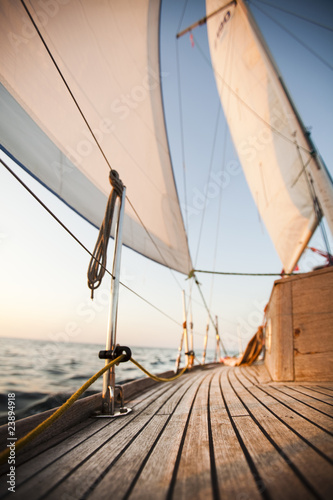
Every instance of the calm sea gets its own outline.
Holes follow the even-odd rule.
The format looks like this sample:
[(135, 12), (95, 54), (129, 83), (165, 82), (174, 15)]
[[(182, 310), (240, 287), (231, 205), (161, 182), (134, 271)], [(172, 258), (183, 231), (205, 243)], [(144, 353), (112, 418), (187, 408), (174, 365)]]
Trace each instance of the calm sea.
[[(64, 402), (92, 376), (104, 366), (104, 360), (98, 359), (98, 352), (102, 348), (100, 344), (58, 343), (47, 341), (19, 339), (0, 338), (0, 364), (1, 368), (0, 391), (0, 425), (7, 423), (7, 405), (8, 393), (15, 393), (16, 398), (16, 419), (22, 418), (60, 405)], [(131, 356), (140, 363), (149, 371), (155, 374), (174, 369), (178, 349), (152, 348), (133, 347)], [(145, 376), (133, 363), (128, 362), (118, 365), (116, 373), (117, 383), (122, 383)], [(100, 392), (102, 388), (102, 377), (86, 391), (85, 396)], [(213, 361), (213, 352), (207, 352), (206, 362)], [(182, 367), (184, 364), (184, 354), (182, 354)]]

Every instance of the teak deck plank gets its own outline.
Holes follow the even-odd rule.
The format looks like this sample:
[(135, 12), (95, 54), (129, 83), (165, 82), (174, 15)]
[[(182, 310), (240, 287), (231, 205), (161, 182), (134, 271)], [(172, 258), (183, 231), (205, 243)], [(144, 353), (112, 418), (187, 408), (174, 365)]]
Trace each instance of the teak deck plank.
[[(264, 366), (242, 367), (226, 367), (211, 364), (203, 369), (196, 369), (172, 383), (157, 385), (139, 383), (147, 389), (136, 395), (134, 391), (135, 382), (128, 389), (133, 398), (126, 406), (134, 407), (132, 413), (117, 419), (97, 419), (84, 417), (84, 421), (56, 436), (48, 435), (47, 441), (21, 453), (23, 462), (16, 470), (16, 498), (63, 500), (90, 499), (171, 500), (241, 498), (257, 499), (330, 498), (333, 485), (333, 407), (328, 384), (272, 383)], [(10, 494), (3, 480), (0, 495), (6, 497)]]
[(333, 427), (332, 410), (325, 408), (324, 412), (321, 408), (317, 408), (317, 402), (313, 401), (310, 405), (307, 401), (302, 401), (300, 397), (295, 398), (295, 393), (289, 388), (285, 386), (278, 386), (272, 385), (262, 389), (268, 392), (281, 403), (310, 421), (316, 424), (329, 433), (332, 433)]
[[(161, 407), (166, 400), (174, 394), (174, 387), (163, 386), (158, 398), (153, 392), (150, 398), (138, 405), (141, 412), (133, 412), (126, 417), (111, 420), (107, 426), (104, 419), (98, 419), (98, 425), (102, 426), (99, 432), (83, 442), (77, 447), (70, 450), (57, 461), (52, 463), (37, 476), (26, 482), (23, 493), (32, 499), (36, 491), (41, 495), (50, 494), (51, 489), (55, 489), (60, 483), (66, 479), (72, 491), (88, 490), (93, 483), (99, 479), (104, 466), (106, 467), (121, 454), (123, 450), (151, 418), (154, 413)], [(74, 473), (67, 474), (74, 469)], [(92, 425), (96, 425), (94, 420)]]
[[(164, 395), (158, 399), (138, 417), (135, 426), (129, 430), (125, 429), (96, 453), (89, 458), (82, 466), (69, 477), (67, 481), (54, 491), (50, 497), (57, 499), (66, 493), (70, 495), (72, 491), (77, 491), (79, 499), (88, 492), (92, 484), (96, 485), (94, 493), (97, 497), (106, 498), (110, 495), (121, 498), (125, 495), (143, 461), (168, 418), (168, 409), (171, 405), (175, 406), (188, 387), (190, 381), (178, 383), (179, 390), (174, 392), (174, 387), (169, 388)], [(112, 469), (108, 469), (113, 462)]]
[(181, 452), (174, 491), (175, 498), (185, 498), (186, 495), (190, 498), (206, 499), (211, 491), (211, 475), (210, 456), (209, 441), (207, 421), (207, 409), (208, 393), (210, 374), (207, 374), (202, 380), (193, 399), (193, 404), (189, 412), (189, 417), (187, 421), (187, 427), (184, 431), (184, 442)]
[[(104, 445), (112, 436), (128, 425), (138, 413), (130, 413), (127, 419), (122, 419), (112, 420), (112, 426), (109, 425), (111, 422), (104, 419), (91, 419), (91, 423), (88, 429), (78, 432), (67, 442), (60, 442), (59, 445), (42, 453), (35, 459), (24, 464), (19, 468), (20, 472), (18, 476), (20, 484), (24, 483), (22, 488), (23, 498), (26, 494), (32, 496), (38, 491), (39, 495), (45, 494), (68, 474), (68, 471), (77, 467), (92, 454), (99, 447)], [(158, 395), (163, 397), (167, 387), (161, 387), (156, 394), (156, 390), (151, 392), (150, 396), (139, 403), (136, 408), (137, 412), (142, 411), (146, 411), (150, 404), (154, 403)], [(15, 493), (20, 498), (20, 489)], [(134, 429), (135, 425), (130, 427)]]
[[(315, 399), (317, 409), (321, 409), (324, 411), (329, 410), (326, 405), (333, 406), (333, 398), (324, 394), (317, 393), (309, 388), (305, 387), (302, 385), (298, 385), (295, 387), (291, 387), (287, 384), (283, 385), (294, 392), (294, 397), (306, 402), (311, 405)], [(317, 403), (319, 401), (319, 406)]]
[(328, 389), (329, 388), (326, 389), (316, 385), (311, 385), (310, 387), (307, 383), (303, 383), (302, 386), (303, 387), (315, 393), (322, 395), (326, 395), (327, 397), (326, 401), (332, 401), (333, 399), (333, 394), (332, 390)]
[(210, 416), (217, 477), (219, 491), (222, 498), (244, 498), (259, 499), (261, 496), (255, 479), (252, 473), (249, 465), (245, 458), (243, 449), (238, 437), (235, 432), (234, 428), (235, 424), (229, 417), (228, 408), (224, 403), (219, 371), (214, 376), (211, 384), (210, 401)]
[(149, 456), (144, 468), (137, 481), (131, 495), (131, 500), (145, 499), (157, 500), (164, 499), (168, 490), (172, 488), (174, 470), (189, 412), (197, 390), (196, 384), (190, 384), (180, 403), (175, 409), (163, 433)]
[[(267, 390), (267, 387), (263, 388), (258, 386), (247, 386), (249, 392), (278, 419), (283, 422), (286, 427), (291, 429), (296, 435), (301, 435), (307, 442), (309, 446), (315, 447), (317, 453), (326, 455), (328, 458), (333, 459), (333, 441), (332, 436), (321, 430), (316, 423), (311, 422), (295, 411), (287, 406), (279, 404), (279, 400), (275, 398), (275, 392), (273, 398)], [(294, 440), (291, 441), (290, 446), (294, 446)], [(246, 384), (243, 378), (242, 382)]]
[[(329, 494), (324, 478), (328, 477), (332, 470), (328, 460), (322, 455), (318, 456), (318, 452), (305, 440), (297, 433), (295, 433), (292, 427), (281, 418), (276, 418), (279, 414), (272, 409), (266, 406), (268, 397), (260, 400), (242, 385), (241, 375), (239, 377), (234, 371), (230, 376), (231, 382), (237, 393), (247, 407), (251, 409), (252, 416), (257, 422), (266, 436), (274, 445), (288, 466), (286, 471), (283, 472), (283, 479), (286, 480), (289, 473), (294, 477), (288, 478), (287, 483), (282, 489), (287, 496), (292, 496), (293, 489), (301, 490), (296, 483), (296, 479), (300, 479), (303, 484), (307, 484), (307, 489), (324, 496)], [(278, 475), (279, 486), (279, 491), (281, 490), (280, 477), (282, 470), (278, 470), (276, 466), (271, 469), (275, 472), (268, 477), (273, 482)], [(305, 491), (301, 496), (305, 499)], [(313, 425), (310, 431), (314, 430)]]

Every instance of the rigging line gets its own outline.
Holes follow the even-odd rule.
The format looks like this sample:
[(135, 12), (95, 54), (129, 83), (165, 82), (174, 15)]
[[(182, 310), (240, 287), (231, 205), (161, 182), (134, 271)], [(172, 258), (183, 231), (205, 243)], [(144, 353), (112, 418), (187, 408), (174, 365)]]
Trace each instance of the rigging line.
[[(24, 0), (21, 0), (21, 3), (25, 10), (38, 35), (54, 65), (67, 89), (87, 127), (93, 138), (98, 148), (106, 162), (111, 171), (114, 171), (105, 153), (91, 127), (84, 113), (74, 95), (67, 81), (55, 59), (50, 50), (43, 36), (26, 5)], [(138, 219), (140, 223), (146, 232), (159, 254), (166, 266), (170, 271), (174, 278), (179, 288), (183, 288), (179, 282), (168, 265), (166, 265), (166, 262), (161, 252), (156, 243), (153, 239), (145, 225), (127, 196), (126, 195), (126, 199), (132, 208)]]
[(292, 32), (285, 27), (284, 25), (279, 22), (273, 17), (267, 13), (257, 5), (253, 4), (258, 10), (287, 33), (293, 38), (302, 46), (306, 49), (326, 66), (330, 69), (333, 70), (333, 66), (331, 65), (324, 59), (315, 51), (305, 43)]
[[(221, 218), (222, 199), (223, 190), (221, 186), (220, 192), (219, 201), (217, 222), (216, 229), (216, 234), (214, 254), (213, 263), (213, 269), (216, 270), (216, 265), (217, 251), (219, 235), (219, 230)], [(232, 64), (228, 66), (228, 62), (232, 57), (232, 51), (233, 43), (232, 36), (234, 36), (234, 29), (230, 35), (228, 42), (226, 59), (224, 67), (224, 72), (226, 73), (229, 66), (229, 75), (231, 79), (233, 68)], [(223, 142), (223, 149), (222, 168), (222, 172), (224, 172), (226, 157), (227, 142), (228, 128), (226, 122), (225, 123), (224, 135)], [(210, 295), (210, 301), (209, 303), (211, 308), (213, 293), (214, 285), (214, 281), (215, 275), (212, 275)], [(230, 93), (226, 105), (226, 110), (228, 111), (230, 103)], [(221, 105), (219, 105), (219, 110), (221, 110)], [(215, 148), (215, 140), (214, 142), (214, 150)]]
[(331, 251), (330, 246), (325, 227), (323, 223), (323, 215), (321, 207), (315, 190), (312, 176), (309, 173), (309, 187), (312, 194), (313, 202), (314, 206), (314, 210), (318, 220), (318, 224), (321, 230), (322, 235), (328, 256), (328, 260), (331, 266), (332, 264), (333, 266), (333, 261), (331, 255)]
[(181, 150), (183, 169), (183, 179), (184, 189), (185, 209), (186, 231), (189, 236), (188, 204), (187, 193), (186, 163), (185, 162), (185, 147), (184, 134), (183, 111), (183, 107), (182, 96), (180, 72), (179, 55), (179, 46), (176, 40), (176, 52), (177, 74), (177, 80), (178, 96), (179, 110), (180, 128)]
[(303, 173), (306, 175), (306, 167), (308, 166), (312, 159), (312, 157), (311, 155), (306, 163), (304, 163), (302, 158), (300, 154), (298, 144), (296, 143), (299, 155), (299, 157), (303, 166), (302, 167), (299, 173), (291, 185), (291, 188), (293, 188), (296, 184), (300, 178)]
[[(203, 58), (210, 68), (214, 73), (219, 80), (227, 87), (232, 95), (242, 104), (255, 116), (271, 130), (289, 143), (294, 144), (294, 140), (285, 135), (262, 117), (252, 108), (247, 104), (245, 100), (240, 97), (232, 88), (228, 83), (224, 81), (222, 77), (212, 66), (210, 59), (206, 55), (197, 40), (195, 40), (197, 46)], [(307, 148), (303, 146), (299, 146), (302, 150), (311, 155), (311, 151)]]
[(205, 270), (193, 269), (190, 274), (198, 273), (213, 274), (220, 275), (241, 276), (280, 276), (278, 277), (287, 276), (300, 275), (304, 273), (251, 273), (229, 272), (213, 271)]
[(187, 8), (188, 0), (186, 0), (184, 6), (182, 14), (180, 18), (179, 24), (178, 25), (177, 32), (179, 32), (181, 24), (182, 24), (185, 14)]
[[(208, 198), (208, 189), (205, 195), (205, 198), (204, 207), (203, 207), (201, 220), (199, 232), (198, 243), (194, 264), (196, 266), (198, 259), (199, 252), (200, 248), (201, 238), (202, 240), (203, 225), (206, 213), (207, 204)], [(208, 181), (211, 175), (213, 164), (213, 156), (214, 156), (213, 152), (215, 147), (218, 127), (221, 107), (219, 106), (218, 108), (216, 120), (215, 125), (215, 130), (214, 135), (211, 155), (209, 169), (207, 177), (207, 181), (206, 185), (208, 186)]]
[[(215, 244), (213, 262), (213, 269), (215, 270), (216, 266), (217, 252), (219, 236), (219, 230), (221, 218), (222, 200), (222, 195), (223, 191), (221, 187), (220, 192), (218, 209), (218, 213), (216, 225), (216, 233)], [(210, 294), (209, 304), (211, 308), (212, 302), (213, 293), (214, 285), (214, 275), (212, 275)], [(224, 151), (223, 166), (224, 168), (225, 160), (225, 156), (226, 152), (225, 149), (227, 134), (227, 129), (225, 126), (224, 141)]]
[[(310, 196), (312, 200), (314, 212), (317, 219), (317, 224), (320, 228), (326, 249), (329, 256), (331, 255), (330, 245), (328, 239), (327, 235), (323, 221), (323, 214), (314, 186), (313, 179), (309, 171), (307, 176), (306, 168), (309, 162), (304, 163), (298, 144), (295, 137), (295, 142), (298, 154), (302, 167), (301, 171), (294, 184), (298, 179), (303, 172), (304, 174), (309, 191)], [(332, 259), (329, 257), (329, 261), (331, 265), (333, 264)]]
[[(200, 246), (201, 238), (202, 236), (203, 224), (206, 212), (207, 202), (207, 193), (205, 199), (201, 220), (200, 228), (199, 233), (198, 244), (196, 253), (195, 262), (197, 263)], [(213, 142), (211, 158), (210, 162), (210, 166), (208, 174), (208, 180), (212, 171), (213, 159), (213, 151), (215, 146), (217, 134), (218, 124), (220, 115), (220, 111), (221, 107), (219, 105), (217, 116), (215, 128), (215, 132)], [(195, 281), (198, 287), (202, 301), (208, 313), (210, 319), (216, 331), (216, 326), (213, 320), (212, 316), (205, 299), (201, 290), (199, 282), (198, 282), (195, 277)], [(222, 343), (224, 352), (227, 356), (227, 353)], [(190, 291), (192, 294), (192, 286)]]
[[(24, 182), (0, 157), (0, 162), (9, 172), (29, 193), (56, 221), (91, 257), (95, 258), (93, 254), (70, 230), (47, 206)], [(149, 301), (125, 284), (119, 281), (120, 285), (121, 285), (126, 289), (146, 303), (156, 310), (182, 328), (182, 323), (179, 322)], [(112, 278), (114, 277), (110, 271), (101, 264), (107, 274)]]
[[(266, 2), (262, 0), (255, 0), (263, 4), (273, 8), (282, 12), (284, 12), (295, 17), (312, 24), (329, 31), (333, 31), (333, 29), (329, 26), (324, 25), (311, 19), (305, 17), (295, 13), (276, 5)], [(255, 5), (255, 1), (251, 0), (248, 0), (248, 3), (251, 4)]]
[(167, 265), (166, 261), (157, 244), (154, 240), (152, 236), (147, 228), (136, 210), (131, 202), (127, 196), (126, 195), (126, 199), (139, 221), (149, 238), (155, 247), (157, 251), (164, 263), (164, 266), (169, 269), (170, 272), (175, 281), (180, 289), (182, 289), (183, 288), (176, 277), (173, 270)]
[[(218, 333), (217, 327), (216, 324), (213, 319), (210, 311), (207, 304), (202, 292), (201, 287), (200, 289), (200, 284), (195, 275), (193, 270), (192, 276), (190, 277), (193, 277), (197, 286), (203, 302), (207, 311), (209, 318), (214, 328), (216, 333)], [(226, 356), (227, 356), (227, 352), (225, 348), (221, 339), (220, 338), (221, 345)]]
[(91, 127), (80, 106), (68, 84), (60, 68), (57, 63), (40, 31), (29, 10), (26, 5), (24, 0), (21, 0), (21, 3), (25, 10), (47, 52), (59, 74), (68, 91), (80, 114), (84, 121), (96, 144), (107, 164), (111, 170), (113, 170), (108, 160)]
[[(214, 153), (217, 137), (218, 126), (220, 117), (221, 107), (219, 104), (218, 108), (217, 115), (215, 123), (215, 127), (213, 141), (211, 149), (211, 155), (210, 159), (209, 170), (207, 178), (207, 186), (209, 177), (210, 178), (213, 165), (213, 161)], [(208, 197), (206, 192), (205, 201), (203, 209), (202, 214), (199, 233), (198, 244), (195, 258), (194, 263), (195, 267), (197, 264), (200, 247), (201, 240), (202, 236), (203, 224), (205, 217), (207, 205), (207, 201)], [(195, 39), (195, 44), (199, 49), (199, 53), (204, 54), (196, 38)]]

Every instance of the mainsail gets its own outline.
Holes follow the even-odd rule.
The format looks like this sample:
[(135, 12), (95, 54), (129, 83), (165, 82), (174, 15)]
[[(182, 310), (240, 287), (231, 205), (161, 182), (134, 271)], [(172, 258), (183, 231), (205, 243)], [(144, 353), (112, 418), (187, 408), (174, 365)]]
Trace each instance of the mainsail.
[(333, 190), (332, 181), (323, 163), (315, 152), (296, 111), (287, 93), (281, 78), (265, 44), (250, 14), (241, 0), (234, 1), (206, 0), (207, 17), (225, 5), (218, 13), (207, 19), (208, 38), (217, 87), (229, 128), (249, 186), (256, 204), (281, 260), (286, 272), (292, 271), (318, 224), (318, 219), (314, 207), (314, 198), (318, 197), (321, 208), (333, 234)]
[(192, 267), (170, 159), (163, 112), (159, 58), (159, 29), (160, 1), (138, 0), (115, 0), (111, 2), (84, 0), (30, 1), (2, 0), (0, 4), (0, 128), (1, 148), (25, 169), (76, 211), (94, 225), (99, 226), (102, 221), (110, 188), (108, 163), (118, 172), (127, 189), (128, 197), (123, 234), (124, 244), (155, 261), (186, 274)]

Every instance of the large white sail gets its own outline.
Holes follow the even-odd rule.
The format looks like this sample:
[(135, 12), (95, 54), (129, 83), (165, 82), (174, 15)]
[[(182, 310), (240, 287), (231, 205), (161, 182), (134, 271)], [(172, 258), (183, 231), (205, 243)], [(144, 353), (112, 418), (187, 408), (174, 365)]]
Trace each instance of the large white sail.
[[(124, 244), (152, 259), (178, 271), (188, 273), (191, 268), (189, 252), (173, 175), (166, 134), (160, 85), (159, 50), (159, 24), (160, 0), (115, 0), (106, 2), (101, 0), (27, 0), (25, 4), (37, 26), (34, 26), (20, 0), (1, 0), (0, 5), (0, 127), (1, 147), (35, 177), (80, 214), (98, 227), (102, 221), (110, 188), (108, 177), (109, 167), (56, 68), (57, 64), (112, 168), (118, 171), (122, 180), (127, 187), (127, 195), (145, 227), (141, 225), (131, 206), (127, 203), (123, 236)], [(43, 42), (42, 37), (53, 58), (53, 62)]]
[(313, 187), (333, 232), (333, 189), (331, 180), (324, 166), (312, 151), (311, 144), (304, 134), (304, 129), (285, 90), (281, 79), (265, 45), (249, 13), (241, 0), (234, 1), (206, 0), (207, 15), (214, 12), (224, 5), (226, 7), (207, 20), (209, 44), (216, 81), (223, 109), (249, 186), (260, 213), (282, 262), (285, 272), (291, 272), (318, 224), (311, 192)]

